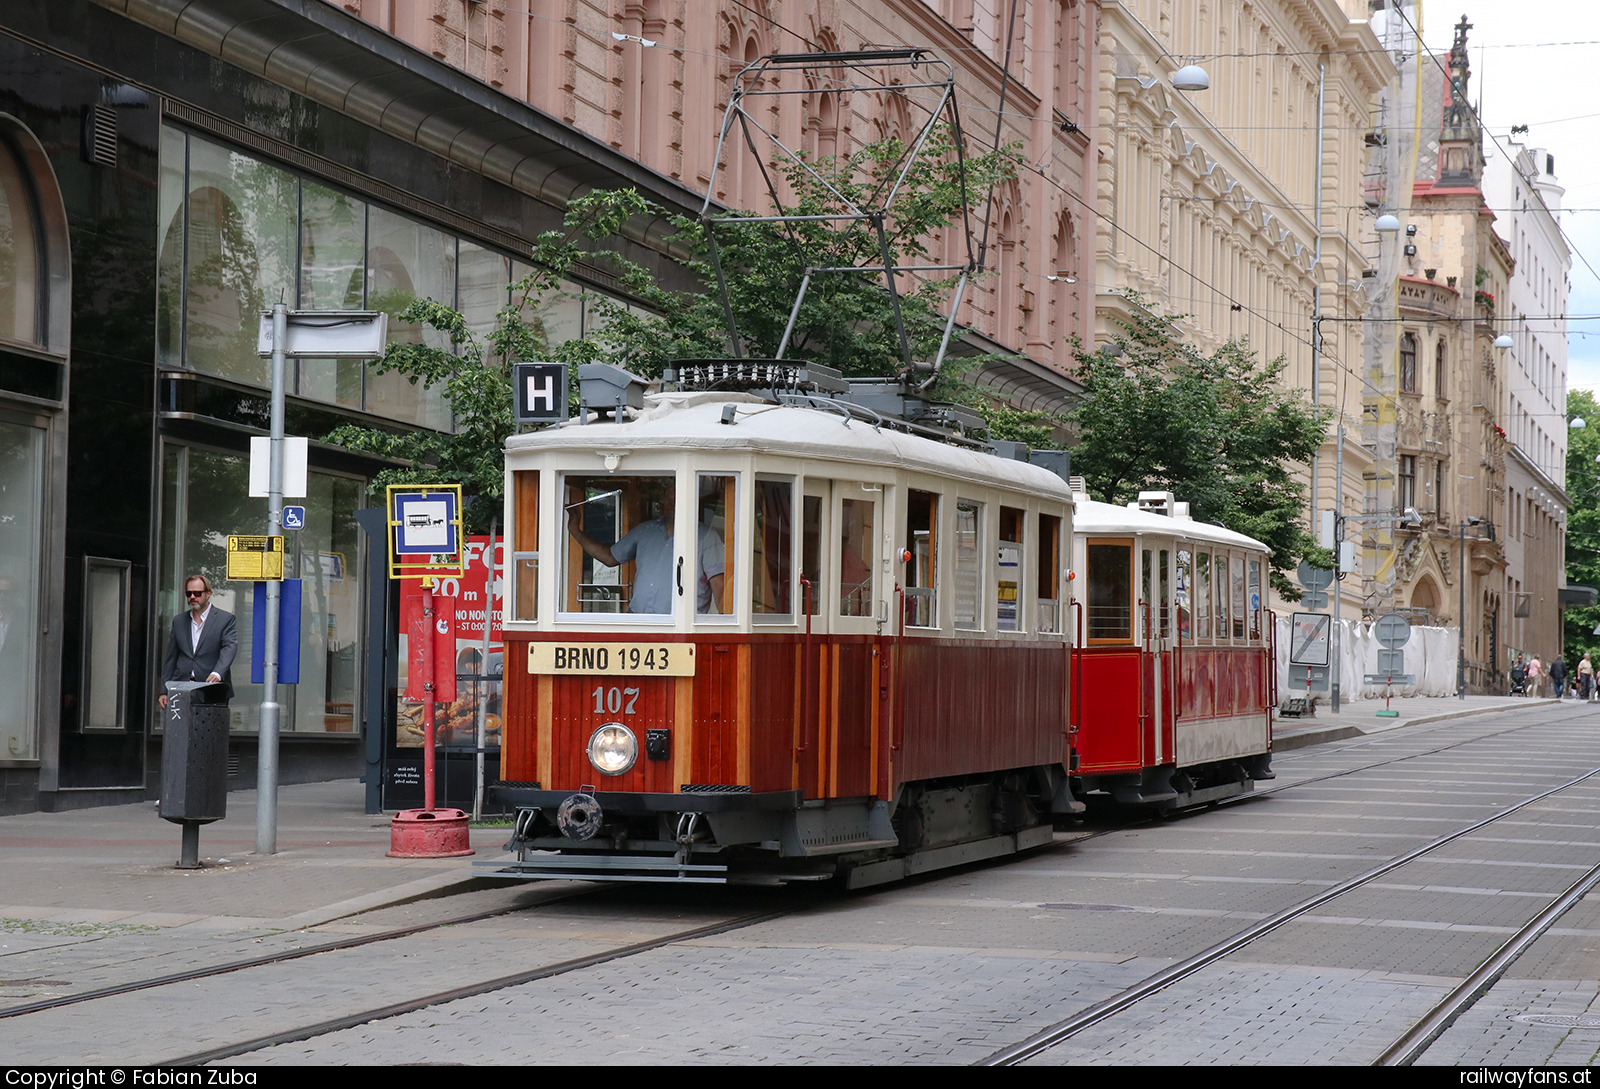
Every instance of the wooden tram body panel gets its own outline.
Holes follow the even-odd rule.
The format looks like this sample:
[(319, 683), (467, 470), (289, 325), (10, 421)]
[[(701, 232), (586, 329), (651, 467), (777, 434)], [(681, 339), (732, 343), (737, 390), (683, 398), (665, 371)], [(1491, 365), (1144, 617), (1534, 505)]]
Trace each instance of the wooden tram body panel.
[[(804, 800), (893, 796), (906, 783), (1067, 762), (1065, 651), (1060, 643), (1019, 644), (846, 636), (813, 636), (809, 650), (804, 636), (689, 637), (698, 652), (694, 677), (537, 676), (514, 668), (506, 670), (502, 776), (507, 781), (536, 782), (548, 789), (576, 790), (586, 785), (617, 792), (679, 793), (685, 785), (735, 785), (756, 793), (795, 790)], [(627, 773), (600, 782), (580, 743), (602, 725), (618, 719), (606, 702), (611, 688), (639, 690), (627, 726), (671, 731), (672, 749), (669, 760), (640, 759)], [(507, 662), (526, 661), (529, 642), (564, 640), (558, 635), (507, 633)], [(805, 688), (809, 653), (811, 688)]]
[[(1084, 789), (1109, 793), (1122, 802), (1167, 804), (1225, 796), (1270, 775), (1272, 696), (1272, 620), (1261, 604), (1267, 574), (1265, 546), (1239, 534), (1172, 515), (1093, 503), (1080, 496), (1077, 502), (1074, 560), (1086, 620), (1076, 639), (1077, 693), (1076, 773)], [(1200, 794), (1170, 787), (1180, 773), (1186, 784), (1203, 778)]]
[[(1070, 810), (1069, 635), (1064, 631), (1072, 510), (1067, 482), (1036, 466), (889, 430), (843, 414), (727, 393), (651, 395), (642, 414), (624, 422), (575, 424), (512, 439), (507, 446), (507, 524), (512, 531), (505, 639), (501, 797), (519, 807), (519, 858), (531, 851), (665, 870), (664, 851), (682, 873), (756, 849), (790, 861), (835, 857), (903, 876), (893, 858), (950, 849), (941, 865), (989, 856), (972, 843), (1006, 839), (1010, 850), (1048, 840), (1051, 809)], [(571, 665), (555, 648), (694, 649), (687, 675), (639, 675)], [(599, 771), (591, 739), (619, 725), (637, 736), (638, 758), (615, 774)], [(649, 522), (658, 523), (674, 565), (657, 579), (641, 543)], [(603, 817), (576, 832), (556, 811), (567, 802)]]

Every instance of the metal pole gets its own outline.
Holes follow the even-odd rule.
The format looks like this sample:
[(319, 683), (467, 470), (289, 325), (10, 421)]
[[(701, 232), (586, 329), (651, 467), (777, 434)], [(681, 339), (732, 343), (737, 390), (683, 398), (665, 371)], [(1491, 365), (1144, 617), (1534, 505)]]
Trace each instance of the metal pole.
[(1335, 517), (1335, 576), (1333, 584), (1333, 629), (1332, 634), (1334, 649), (1333, 669), (1331, 680), (1330, 705), (1332, 713), (1340, 713), (1341, 697), (1341, 669), (1342, 649), (1341, 604), (1342, 547), (1343, 535), (1339, 530), (1341, 524), (1343, 455), (1345, 427), (1341, 419), (1337, 432), (1336, 461), (1336, 485), (1332, 507)]
[[(279, 705), (277, 701), (277, 681), (280, 634), (280, 610), (281, 580), (266, 580), (265, 644), (263, 654), (264, 689), (259, 718), (257, 790), (257, 854), (276, 853)], [(288, 307), (281, 301), (272, 308), (273, 341), (271, 367), (268, 537), (282, 537), (285, 407), (285, 384)]]
[(1458, 617), (1458, 698), (1464, 701), (1466, 696), (1465, 667), (1465, 621), (1464, 536), (1467, 523), (1464, 519), (1459, 523), (1458, 540), (1458, 590), (1459, 594)]
[[(1320, 325), (1321, 321), (1320, 300), (1321, 259), (1325, 89), (1325, 65), (1319, 62), (1318, 115), (1314, 170), (1314, 243), (1312, 299), (1311, 379), (1314, 410), (1320, 407)], [(1310, 508), (1313, 518), (1318, 517), (1318, 479), (1320, 472), (1320, 451), (1321, 441), (1312, 456), (1310, 491)], [(1336, 595), (1338, 590), (1336, 577), (1334, 590)], [(1337, 699), (1333, 703), (1337, 710)], [(1336, 518), (1338, 507), (1335, 503)]]
[(436, 805), (436, 758), (435, 747), (437, 735), (436, 717), (439, 664), (436, 657), (436, 602), (432, 579), (424, 579), (424, 645), (421, 657), (424, 664), (424, 688), (427, 700), (425, 721), (423, 778), (424, 782), (424, 810), (432, 812)]
[(496, 537), (498, 529), (498, 513), (491, 517), (489, 540), (484, 556), (486, 567), (484, 629), (478, 673), (476, 727), (475, 784), (473, 808), (473, 821), (481, 821), (486, 779), (486, 726), (489, 678), (489, 664), (496, 581)]

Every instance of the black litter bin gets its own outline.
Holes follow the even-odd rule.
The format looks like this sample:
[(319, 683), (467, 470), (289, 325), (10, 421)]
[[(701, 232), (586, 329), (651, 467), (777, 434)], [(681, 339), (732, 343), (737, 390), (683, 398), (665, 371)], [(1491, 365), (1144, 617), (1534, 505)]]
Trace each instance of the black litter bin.
[(229, 718), (227, 685), (222, 682), (167, 681), (168, 705), (163, 714), (163, 736), (160, 814), (165, 820), (184, 825), (182, 867), (198, 867), (198, 826), (226, 817)]

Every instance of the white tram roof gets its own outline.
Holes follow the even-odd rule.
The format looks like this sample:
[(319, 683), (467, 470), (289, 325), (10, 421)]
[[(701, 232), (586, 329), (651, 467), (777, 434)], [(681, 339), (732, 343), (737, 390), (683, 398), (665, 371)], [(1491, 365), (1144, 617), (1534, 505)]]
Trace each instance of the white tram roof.
[(1262, 542), (1214, 524), (1090, 500), (1078, 495), (1075, 502), (1074, 531), (1077, 536), (1149, 535), (1173, 537), (1270, 553), (1271, 549)]
[[(567, 449), (600, 452), (631, 450), (754, 453), (888, 467), (1014, 490), (1071, 504), (1069, 484), (1050, 471), (1031, 464), (874, 425), (869, 421), (806, 405), (778, 404), (748, 394), (721, 392), (684, 392), (646, 395), (643, 411), (624, 422), (569, 422), (558, 427), (508, 437), (506, 445), (508, 460), (519, 454)], [(721, 423), (724, 405), (738, 405), (734, 424)]]

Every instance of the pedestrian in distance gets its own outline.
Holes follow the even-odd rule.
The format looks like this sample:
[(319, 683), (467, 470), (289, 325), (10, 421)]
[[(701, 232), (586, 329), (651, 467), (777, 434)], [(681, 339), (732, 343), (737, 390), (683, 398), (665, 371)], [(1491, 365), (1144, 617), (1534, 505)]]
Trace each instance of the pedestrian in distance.
[(1527, 669), (1528, 688), (1527, 695), (1531, 698), (1538, 698), (1542, 693), (1543, 676), (1544, 672), (1543, 665), (1536, 653), (1528, 660)]
[[(235, 616), (210, 604), (212, 592), (210, 582), (204, 575), (191, 575), (185, 582), (186, 611), (177, 615), (173, 620), (162, 671), (162, 682), (193, 680), (225, 683), (230, 700), (234, 693), (231, 683), (231, 666), (237, 653), (238, 639)], [(158, 705), (165, 711), (169, 700), (164, 690), (158, 698)]]
[(1579, 694), (1580, 698), (1586, 701), (1593, 701), (1596, 695), (1595, 688), (1595, 670), (1588, 651), (1584, 651), (1577, 668)]
[(1560, 699), (1565, 699), (1567, 695), (1567, 668), (1563, 657), (1558, 656), (1549, 664), (1549, 675)]

